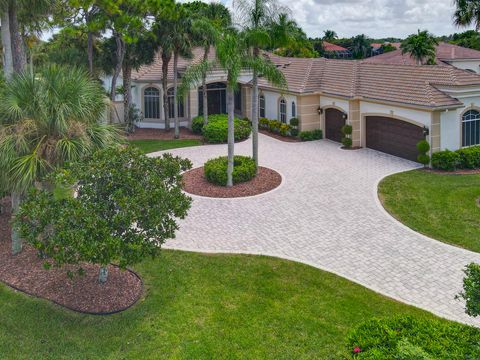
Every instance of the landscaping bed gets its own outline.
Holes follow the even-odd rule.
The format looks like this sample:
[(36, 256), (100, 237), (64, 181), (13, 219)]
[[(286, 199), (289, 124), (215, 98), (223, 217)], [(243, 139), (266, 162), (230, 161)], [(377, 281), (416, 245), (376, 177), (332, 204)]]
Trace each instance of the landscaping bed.
[(273, 190), (281, 184), (282, 179), (280, 174), (274, 170), (263, 167), (258, 167), (258, 174), (252, 179), (246, 182), (236, 184), (229, 188), (224, 186), (214, 185), (208, 181), (204, 174), (204, 167), (200, 167), (186, 172), (183, 175), (184, 190), (189, 193), (206, 197), (227, 198), (234, 198), (252, 196), (267, 192)]
[(81, 264), (85, 272), (85, 276), (76, 276), (72, 279), (67, 276), (67, 270), (75, 271), (77, 267), (69, 266), (61, 269), (55, 268), (46, 271), (43, 265), (45, 260), (37, 256), (37, 250), (25, 244), (23, 251), (15, 256), (11, 255), (11, 246), (10, 237), (11, 231), (8, 198), (4, 198), (2, 202), (7, 210), (0, 215), (0, 281), (18, 290), (33, 296), (43, 298), (75, 311), (97, 314), (104, 314), (122, 311), (135, 304), (142, 294), (143, 288), (141, 279), (131, 270), (121, 271), (118, 267), (110, 265), (108, 269), (109, 273), (108, 283), (102, 284), (98, 282), (99, 265)]
[(301, 139), (297, 137), (287, 136), (283, 136), (279, 134), (275, 133), (262, 129), (260, 129), (259, 132), (260, 133), (264, 135), (269, 136), (278, 140), (285, 142), (301, 142)]
[[(134, 133), (126, 135), (128, 140), (170, 140), (174, 139), (174, 128), (167, 131), (163, 129), (155, 129), (137, 128)], [(196, 134), (189, 129), (181, 126), (180, 131), (180, 139), (192, 139), (203, 140), (202, 134)]]

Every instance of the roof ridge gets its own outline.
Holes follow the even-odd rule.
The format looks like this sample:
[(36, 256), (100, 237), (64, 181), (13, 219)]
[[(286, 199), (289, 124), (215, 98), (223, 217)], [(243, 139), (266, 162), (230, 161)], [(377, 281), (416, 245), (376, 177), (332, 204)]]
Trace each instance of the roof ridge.
[[(435, 101), (434, 100), (432, 91), (432, 87), (429, 81), (425, 81), (425, 88), (426, 92), (429, 102), (431, 105), (435, 105)], [(450, 95), (445, 94), (448, 96)]]
[(359, 62), (358, 61), (354, 61), (354, 64), (352, 74), (352, 81), (351, 79), (352, 84), (351, 91), (351, 95), (352, 97), (356, 95), (359, 87), (359, 76), (360, 72), (358, 71), (359, 66)]
[(450, 76), (454, 84), (457, 84), (458, 83), (456, 73), (455, 68), (454, 66), (450, 66), (449, 73)]
[(309, 62), (309, 66), (304, 78), (302, 82), (301, 91), (303, 92), (305, 89), (306, 85), (310, 78), (311, 71), (313, 66), (314, 58), (311, 58)]

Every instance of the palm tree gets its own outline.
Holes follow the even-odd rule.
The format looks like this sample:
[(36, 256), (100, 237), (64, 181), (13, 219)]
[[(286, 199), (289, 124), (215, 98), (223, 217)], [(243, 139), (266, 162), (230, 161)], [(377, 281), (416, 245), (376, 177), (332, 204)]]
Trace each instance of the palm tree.
[[(96, 150), (118, 143), (119, 135), (115, 127), (99, 122), (105, 115), (108, 102), (100, 85), (89, 77), (88, 73), (77, 68), (51, 66), (34, 75), (26, 71), (14, 76), (0, 95), (0, 172), (3, 176), (0, 191), (10, 191), (12, 195), (12, 207), (14, 212), (17, 210), (22, 196), (31, 186), (41, 181), (45, 175), (66, 162), (78, 160)], [(16, 233), (12, 230), (12, 250), (15, 255), (21, 250), (21, 241)]]
[(407, 37), (401, 44), (402, 55), (407, 53), (416, 61), (418, 65), (422, 65), (426, 61), (429, 63), (435, 63), (436, 51), (436, 46), (439, 44), (436, 38), (426, 30), (422, 31), (418, 30), (418, 34), (413, 34)]
[(334, 41), (338, 37), (335, 31), (331, 30), (325, 30), (324, 33), (323, 40), (330, 42)]
[(246, 45), (245, 39), (240, 35), (233, 31), (227, 31), (218, 42), (216, 50), (216, 59), (212, 61), (203, 61), (190, 67), (184, 75), (179, 93), (182, 97), (192, 86), (196, 86), (203, 80), (203, 74), (219, 67), (223, 68), (227, 74), (227, 96), (228, 130), (228, 155), (227, 178), (227, 187), (233, 186), (232, 176), (233, 172), (234, 146), (234, 92), (237, 86), (239, 76), (242, 70), (249, 70), (255, 73), (260, 74), (268, 80), (281, 88), (286, 88), (286, 81), (283, 75), (272, 62), (262, 57), (257, 57), (253, 56)]
[(355, 36), (352, 40), (352, 45), (351, 50), (355, 58), (360, 59), (366, 58), (371, 50), (371, 46), (367, 38), (364, 34), (363, 34)]
[(455, 25), (460, 26), (468, 26), (473, 23), (477, 32), (480, 30), (480, 2), (476, 0), (453, 0), (456, 7), (456, 10), (454, 14), (454, 21)]

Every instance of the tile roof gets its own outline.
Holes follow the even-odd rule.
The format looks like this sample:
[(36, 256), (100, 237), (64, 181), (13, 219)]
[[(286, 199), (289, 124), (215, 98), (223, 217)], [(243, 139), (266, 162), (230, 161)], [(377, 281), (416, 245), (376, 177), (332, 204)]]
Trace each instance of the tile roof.
[[(480, 51), (475, 50), (455, 45), (442, 42), (436, 47), (436, 53), (437, 63), (440, 65), (450, 61), (464, 59), (480, 59)], [(394, 51), (372, 57), (365, 60), (366, 62), (375, 63), (404, 64), (415, 65), (415, 60), (411, 58), (409, 54), (402, 54), (402, 51), (399, 49)]]
[(348, 51), (347, 49), (341, 46), (327, 42), (328, 41), (323, 41), (323, 47), (325, 51), (333, 52), (338, 51)]

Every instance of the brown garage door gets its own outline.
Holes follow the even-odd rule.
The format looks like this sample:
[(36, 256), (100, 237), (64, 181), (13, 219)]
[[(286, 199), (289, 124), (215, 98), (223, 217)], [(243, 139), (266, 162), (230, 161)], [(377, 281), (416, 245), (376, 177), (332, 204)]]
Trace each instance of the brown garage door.
[(386, 117), (371, 116), (366, 118), (366, 147), (410, 160), (416, 161), (418, 153), (416, 145), (419, 141), (424, 139), (423, 128), (419, 126), (403, 121)]
[(342, 136), (341, 128), (345, 125), (344, 113), (338, 110), (330, 108), (326, 110), (325, 115), (325, 136), (326, 138), (337, 142), (341, 142)]

